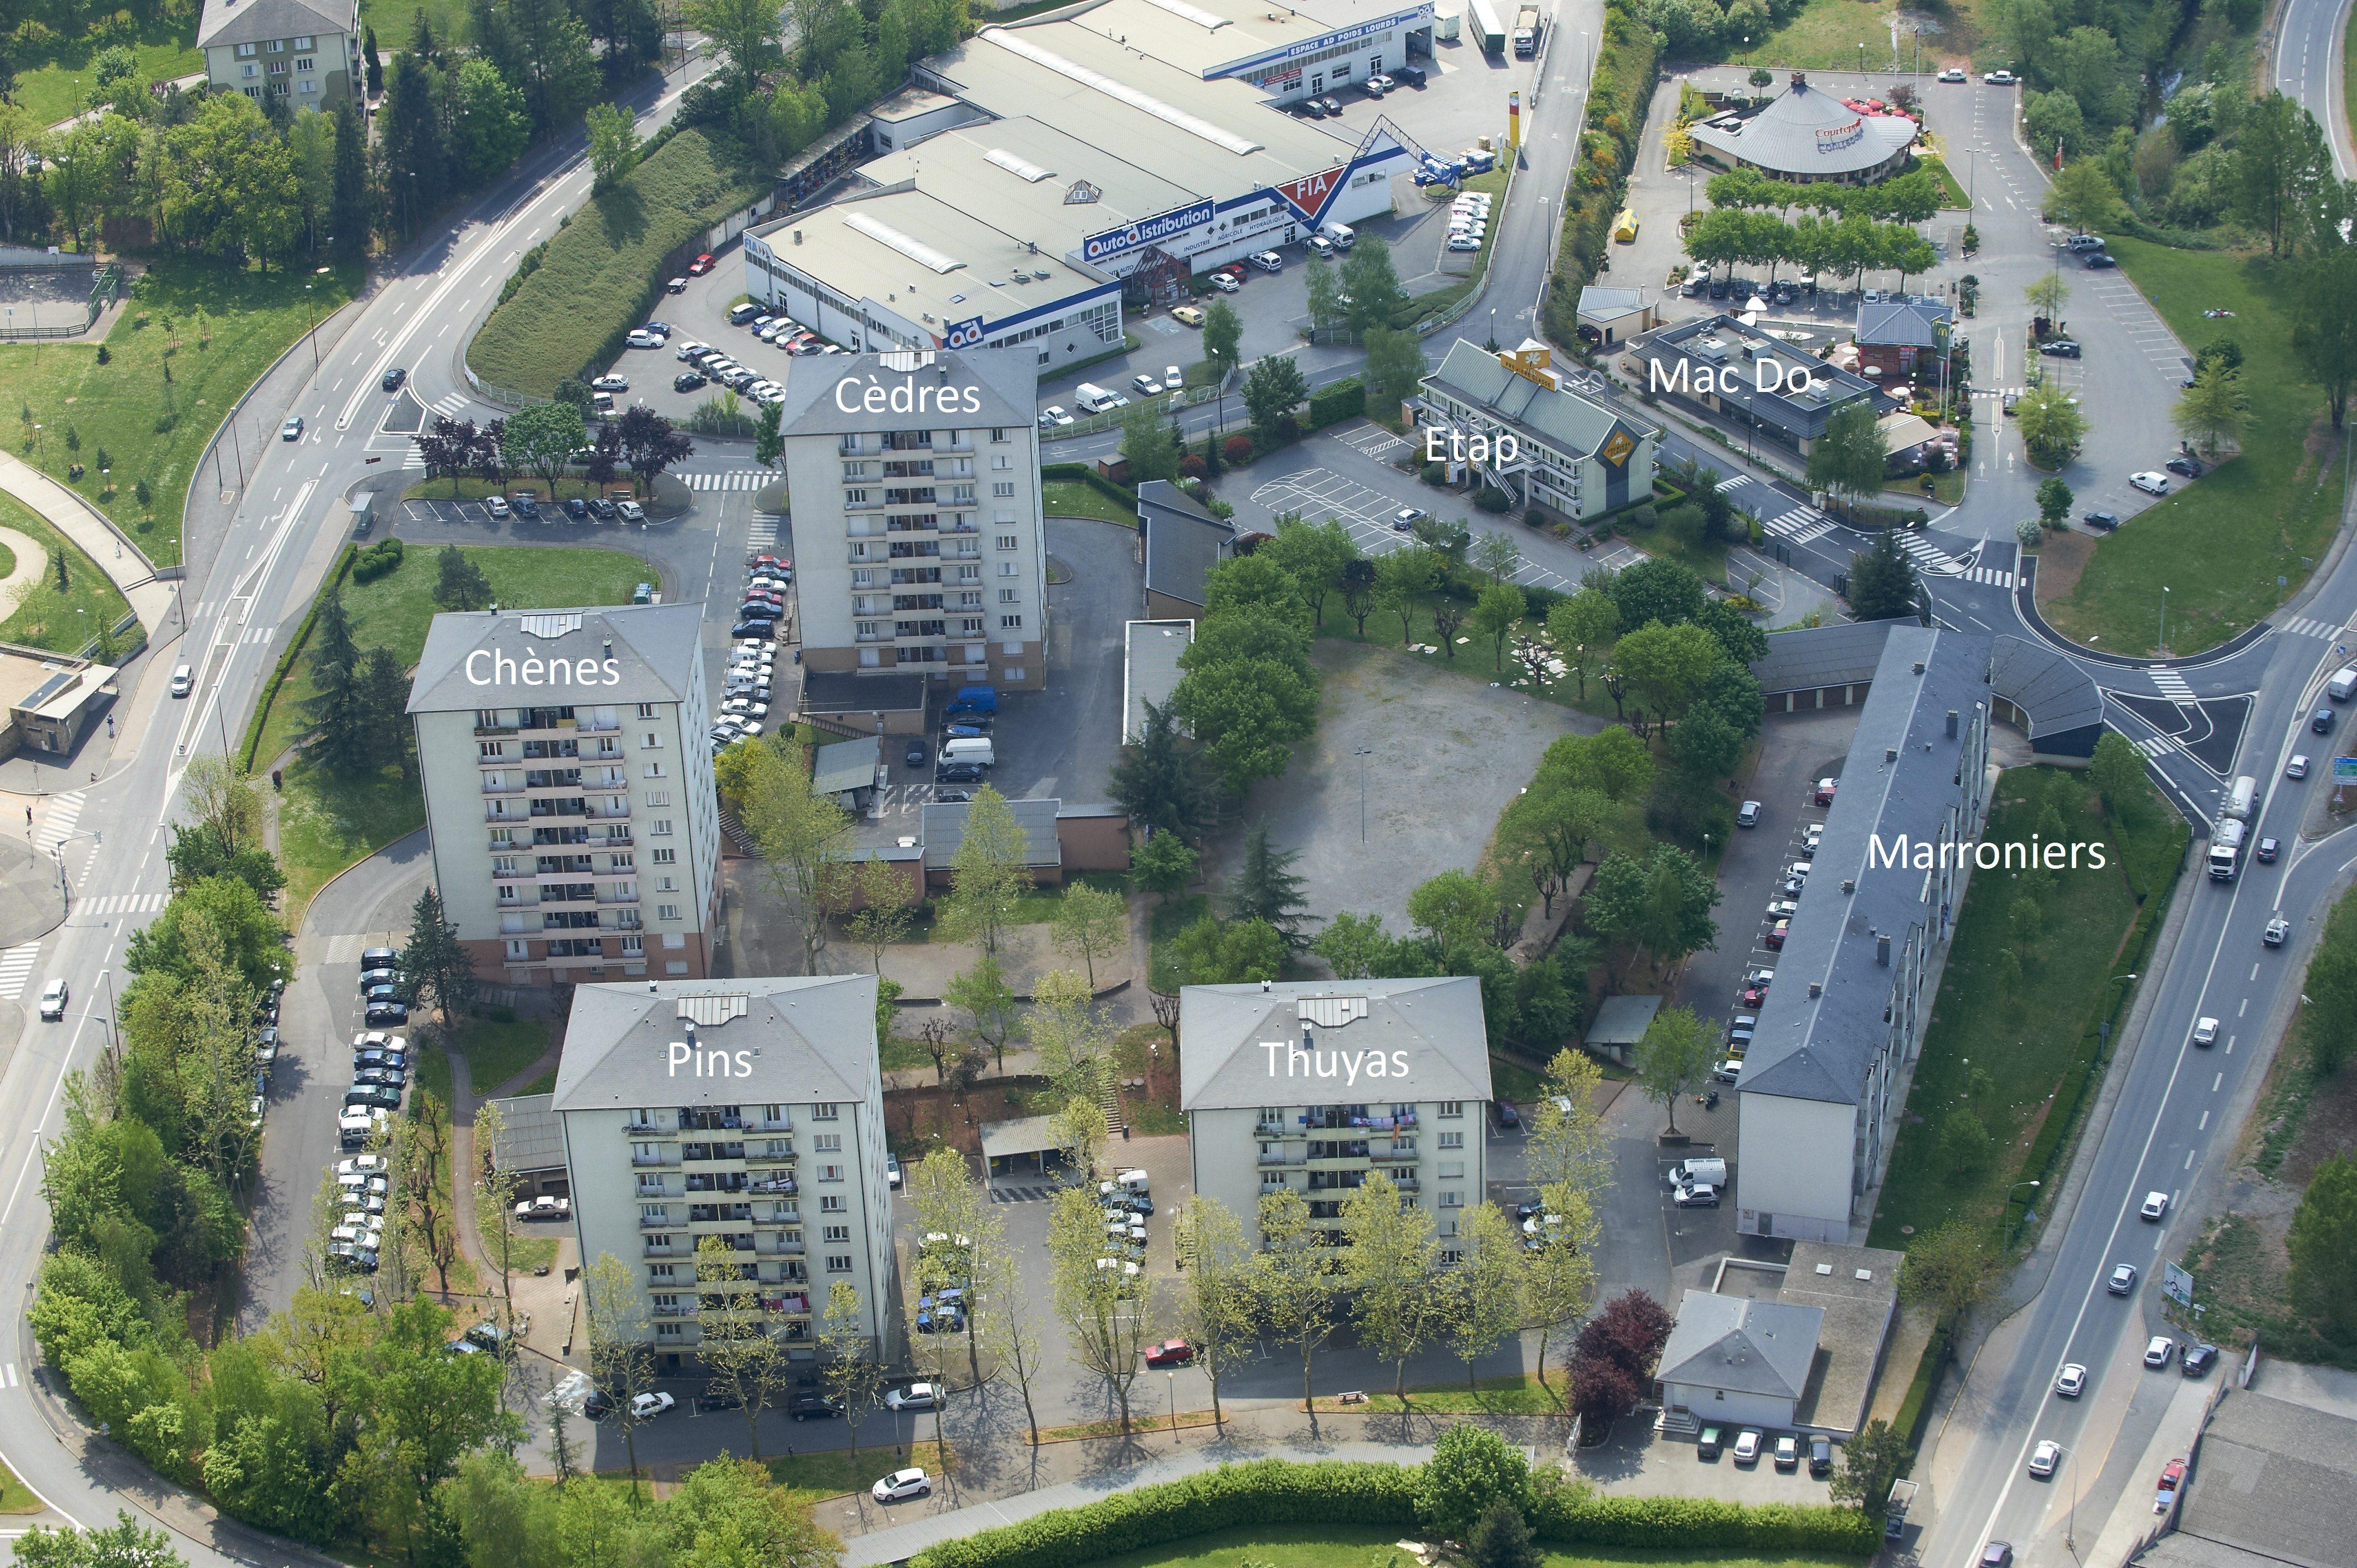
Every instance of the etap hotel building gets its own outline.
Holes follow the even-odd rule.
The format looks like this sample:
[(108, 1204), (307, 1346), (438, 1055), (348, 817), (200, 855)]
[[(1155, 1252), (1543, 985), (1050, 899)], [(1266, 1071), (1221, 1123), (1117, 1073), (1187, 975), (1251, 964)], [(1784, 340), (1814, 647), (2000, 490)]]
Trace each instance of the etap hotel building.
[(1028, 347), (1040, 371), (1099, 356), (1123, 340), (1125, 306), (1181, 299), (1193, 274), (1394, 209), (1393, 177), (1411, 173), (1419, 151), (1383, 119), (1359, 135), (1285, 113), (1284, 105), (1399, 65), (1430, 48), (1432, 5), (1323, 0), (1308, 10), (1222, 0), (1099, 0), (982, 32), (912, 69), (918, 85), (877, 106), (869, 136), (873, 153), (823, 199), (746, 233), (747, 292), (852, 349)]

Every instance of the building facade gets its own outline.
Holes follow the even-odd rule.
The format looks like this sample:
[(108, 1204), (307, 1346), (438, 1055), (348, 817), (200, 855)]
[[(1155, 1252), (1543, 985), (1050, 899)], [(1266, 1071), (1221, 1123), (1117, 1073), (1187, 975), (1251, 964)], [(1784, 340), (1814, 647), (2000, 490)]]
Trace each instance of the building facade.
[(1181, 1107), (1189, 1118), (1194, 1191), (1226, 1204), (1256, 1246), (1258, 1200), (1286, 1187), (1303, 1193), (1314, 1221), (1332, 1237), (1340, 1234), (1342, 1202), (1377, 1169), (1391, 1176), (1407, 1201), (1431, 1209), (1445, 1261), (1453, 1262), (1462, 1211), (1485, 1200), (1484, 1130), (1492, 1092), (1480, 983), (1471, 977), (1187, 987), (1181, 1004)]
[(196, 40), (205, 58), (208, 81), (217, 91), (235, 91), (258, 101), (273, 95), (285, 98), (295, 109), (330, 109), (339, 102), (362, 102), (365, 95), (358, 87), (364, 78), (363, 33), (359, 0), (206, 0)]
[(1878, 418), (1898, 403), (1868, 379), (1803, 351), (1729, 315), (1720, 314), (1677, 323), (1630, 342), (1619, 368), (1642, 391), (1715, 413), (1754, 441), (1766, 441), (1807, 456), (1837, 410), (1856, 401), (1867, 401)]
[(1045, 564), (1032, 364), (1020, 350), (896, 351), (835, 360), (831, 373), (798, 373), (790, 384), (780, 424), (796, 549), (798, 609), (806, 670), (879, 677), (920, 673), (952, 690), (967, 682), (1034, 690), (1045, 686)]
[(870, 975), (583, 985), (575, 993), (551, 1107), (563, 1122), (565, 1160), (582, 1260), (608, 1254), (628, 1264), (639, 1299), (616, 1312), (617, 1321), (643, 1323), (662, 1372), (678, 1371), (693, 1358), (705, 1313), (723, 1310), (711, 1263), (699, 1283), (697, 1247), (716, 1237), (734, 1258), (733, 1280), (755, 1285), (770, 1330), (813, 1354), (833, 1283), (847, 1281), (858, 1294), (863, 1336), (890, 1356), (899, 1302), (875, 1015), (878, 982)]
[(1624, 418), (1604, 404), (1569, 390), (1550, 365), (1551, 349), (1532, 340), (1513, 351), (1491, 352), (1459, 338), (1437, 371), (1423, 380), (1423, 407), (1418, 422), (1428, 429), (1426, 451), (1440, 450), (1453, 468), (1469, 465), (1509, 497), (1517, 510), (1537, 508), (1579, 521), (1652, 498), (1658, 429)]
[(410, 700), (439, 897), (481, 977), (518, 984), (579, 983), (644, 977), (694, 978), (707, 974), (717, 906), (720, 835), (710, 754), (699, 605), (437, 614), (414, 675)]

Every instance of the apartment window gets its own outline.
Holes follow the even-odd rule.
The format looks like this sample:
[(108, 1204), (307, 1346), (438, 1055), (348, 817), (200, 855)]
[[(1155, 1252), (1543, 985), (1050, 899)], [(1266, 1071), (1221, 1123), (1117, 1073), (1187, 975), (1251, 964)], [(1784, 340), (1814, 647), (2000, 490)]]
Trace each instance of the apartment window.
[(650, 823), (650, 835), (655, 837), (672, 836), (673, 831), (673, 824), (672, 819), (656, 819)]
[(853, 1258), (847, 1254), (828, 1254), (825, 1259), (826, 1271), (831, 1273), (850, 1273), (853, 1269)]
[(660, 749), (662, 742), (659, 734), (655, 732), (645, 732), (642, 740), (642, 749)]
[(651, 863), (657, 865), (669, 865), (675, 864), (676, 849), (668, 846), (653, 848), (651, 853)]
[(995, 471), (1006, 471), (1011, 468), (1011, 457), (1005, 454), (993, 455), (992, 467)]
[(672, 904), (660, 904), (658, 908), (658, 918), (667, 921), (676, 921), (680, 919), (679, 907)]
[(610, 854), (610, 869), (617, 871), (634, 869), (634, 854), (624, 852)]
[(1023, 624), (1023, 618), (1019, 615), (1002, 615), (1000, 618), (1000, 627), (1002, 630), (1020, 630)]
[(1017, 577), (1019, 574), (1019, 566), (1017, 563), (1012, 562), (1001, 562), (999, 567), (998, 575), (1002, 577)]
[(1465, 1174), (1462, 1161), (1442, 1162), (1438, 1165), (1437, 1175), (1441, 1179), (1461, 1179)]
[(997, 481), (993, 484), (993, 493), (995, 498), (1012, 498), (1015, 493), (1015, 487), (1012, 481)]
[(839, 1105), (835, 1102), (818, 1102), (813, 1104), (813, 1114), (814, 1120), (836, 1120), (839, 1116)]
[(312, 57), (299, 58), (295, 63), (297, 72), (308, 72), (315, 69), (316, 61)]
[(1458, 1208), (1462, 1206), (1462, 1196), (1461, 1191), (1452, 1189), (1440, 1192), (1438, 1196), (1438, 1207), (1445, 1208)]
[(821, 1182), (841, 1182), (844, 1178), (844, 1166), (831, 1164), (820, 1165), (818, 1178)]
[(268, 62), (268, 74), (274, 76), (285, 74), (287, 68), (286, 62), (283, 60), (273, 60)]
[(821, 1195), (821, 1208), (823, 1213), (847, 1213), (847, 1199), (844, 1195)]
[(1454, 1249), (1444, 1249), (1440, 1254), (1440, 1260), (1443, 1266), (1455, 1266), (1462, 1262), (1463, 1255), (1460, 1251)]
[(293, 48), (298, 51), (307, 51), (316, 48), (316, 38), (309, 36), (298, 36), (293, 39)]
[(1017, 538), (1014, 535), (998, 535), (996, 539), (996, 549), (1005, 552), (1010, 552), (1017, 549)]
[(495, 855), (492, 860), (492, 869), (495, 875), (514, 875), (517, 868), (517, 858), (511, 855)]
[(497, 760), (502, 758), (504, 755), (503, 744), (494, 741), (479, 742), (479, 757), (488, 760)]
[(273, 53), (285, 52), (286, 40), (283, 39), (271, 39), (264, 46), (266, 52)]
[(529, 955), (529, 945), (527, 940), (519, 939), (509, 939), (505, 944), (505, 960), (511, 961), (519, 961), (526, 960)]
[(651, 1281), (660, 1282), (668, 1282), (676, 1278), (675, 1265), (669, 1263), (655, 1263), (649, 1266), (649, 1274)]
[(823, 1228), (823, 1240), (827, 1243), (848, 1244), (850, 1240), (850, 1228), (846, 1225), (829, 1225)]
[(657, 885), (657, 892), (670, 892), (676, 891), (675, 879), (673, 875), (667, 875), (658, 876)]
[(245, 78), (253, 78), (257, 73), (257, 67), (252, 63), (246, 63), (242, 70), (242, 75)]
[(643, 720), (656, 717), (655, 704), (641, 703), (637, 705), (637, 717)]
[(1463, 1102), (1459, 1101), (1445, 1101), (1439, 1103), (1437, 1114), (1441, 1119), (1449, 1119), (1461, 1118), (1463, 1114)]
[(815, 1133), (813, 1140), (813, 1147), (817, 1152), (839, 1154), (842, 1150), (842, 1135), (838, 1133)]
[(1464, 1134), (1461, 1131), (1443, 1131), (1437, 1133), (1438, 1146), (1443, 1149), (1461, 1149), (1464, 1145)]
[(644, 766), (643, 776), (647, 779), (660, 779), (664, 777), (663, 765), (661, 761), (651, 761)]
[(998, 602), (1003, 605), (1014, 605), (1020, 603), (1020, 596), (1018, 590), (1011, 588), (1000, 588), (998, 595)]
[(251, 59), (257, 53), (258, 46), (251, 42), (235, 45), (235, 56), (240, 59)]

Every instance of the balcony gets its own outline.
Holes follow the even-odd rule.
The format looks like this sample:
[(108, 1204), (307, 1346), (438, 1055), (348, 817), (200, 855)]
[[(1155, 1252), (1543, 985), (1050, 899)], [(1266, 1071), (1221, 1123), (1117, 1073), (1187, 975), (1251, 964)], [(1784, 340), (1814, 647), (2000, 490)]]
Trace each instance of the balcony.
[(518, 727), (511, 726), (478, 725), (472, 727), (475, 736), (486, 738), (513, 736), (520, 733)]
[(678, 1247), (667, 1242), (660, 1243), (649, 1242), (642, 1247), (642, 1257), (649, 1259), (666, 1259), (692, 1256), (692, 1248)]
[(666, 1217), (655, 1217), (641, 1215), (639, 1220), (639, 1229), (643, 1231), (663, 1231), (672, 1229), (676, 1222)]
[(792, 1174), (780, 1172), (748, 1182), (747, 1191), (792, 1197), (798, 1193), (798, 1184)]
[(1258, 1156), (1257, 1163), (1263, 1168), (1303, 1166), (1307, 1164), (1307, 1154), (1299, 1151), (1262, 1152)]
[(1256, 1123), (1254, 1135), (1261, 1138), (1280, 1137), (1297, 1137), (1302, 1135), (1298, 1129), (1289, 1126), (1282, 1120), (1274, 1121), (1263, 1120)]
[(629, 1137), (637, 1138), (675, 1139), (679, 1135), (677, 1128), (651, 1122), (645, 1123), (630, 1122), (625, 1124), (624, 1130)]
[(791, 1114), (782, 1112), (773, 1117), (765, 1114), (757, 1118), (748, 1118), (746, 1122), (747, 1130), (765, 1132), (791, 1132), (794, 1126)]
[(759, 1256), (801, 1256), (806, 1252), (805, 1243), (798, 1240), (772, 1240), (764, 1246), (764, 1239), (758, 1236), (755, 1250)]
[(1419, 1153), (1413, 1145), (1404, 1147), (1378, 1148), (1372, 1151), (1369, 1156), (1374, 1162), (1380, 1164), (1414, 1164), (1421, 1158)]
[(523, 794), (528, 787), (521, 782), (509, 782), (501, 779), (487, 779), (482, 783), (481, 793), (487, 796), (511, 796)]
[(674, 1319), (694, 1317), (700, 1309), (694, 1305), (659, 1305), (651, 1308), (651, 1315), (656, 1318)]
[(1288, 1190), (1290, 1184), (1281, 1178), (1265, 1178), (1260, 1184), (1259, 1192), (1263, 1197)]
[(632, 1165), (639, 1168), (676, 1166), (680, 1163), (674, 1151), (658, 1151), (651, 1153), (641, 1153), (634, 1151), (631, 1157)]

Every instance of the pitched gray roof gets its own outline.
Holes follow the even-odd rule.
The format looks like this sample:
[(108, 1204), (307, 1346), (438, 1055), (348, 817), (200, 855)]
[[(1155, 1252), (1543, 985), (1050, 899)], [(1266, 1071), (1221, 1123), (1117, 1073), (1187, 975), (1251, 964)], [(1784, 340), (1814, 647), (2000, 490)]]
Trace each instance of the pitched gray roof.
[[(960, 350), (894, 350), (842, 357), (791, 377), (780, 412), (780, 431), (784, 435), (877, 432), (922, 428), (995, 426), (1035, 428), (1037, 363), (1029, 349), (974, 349)], [(890, 393), (924, 387), (957, 393), (954, 412), (935, 413), (930, 400), (922, 413), (909, 407), (894, 411)], [(886, 407), (870, 412), (864, 395), (871, 385), (884, 389)], [(850, 383), (838, 399), (836, 388)]]
[(1583, 1039), (1588, 1046), (1634, 1046), (1642, 1036), (1665, 1000), (1659, 994), (1611, 996), (1602, 1004)]
[(2357, 1496), (2348, 1479), (2357, 1469), (2357, 1420), (2229, 1385), (2207, 1423), (2177, 1523), (2179, 1533), (2254, 1553), (2273, 1563), (2324, 1568), (2347, 1564), (2357, 1535)]
[(1648, 305), (1648, 290), (1591, 285), (1582, 287), (1577, 306), (1577, 315), (1607, 320), (1642, 311)]
[[(695, 603), (562, 609), (448, 612), (435, 616), (413, 680), (407, 713), (466, 711), (490, 707), (686, 702), (698, 668), (703, 607)], [(611, 684), (603, 665), (608, 659), (615, 661)], [(555, 679), (555, 662), (565, 664), (565, 680)], [(527, 660), (543, 661), (536, 673)], [(583, 678), (584, 661), (594, 668)]]
[[(875, 1018), (877, 982), (874, 975), (853, 975), (584, 984), (575, 990), (552, 1104), (557, 1112), (748, 1102), (863, 1101), (880, 1090)], [(698, 1076), (690, 1064), (675, 1070), (673, 1046), (691, 1040), (705, 1051), (750, 1052), (752, 1073)], [(683, 1007), (701, 999), (699, 1013), (724, 1020), (690, 1026)]]
[(202, 11), (197, 41), (199, 48), (304, 36), (357, 33), (361, 27), (357, 0), (207, 0)]
[(1234, 530), (1168, 481), (1148, 481), (1139, 487), (1138, 506), (1146, 589), (1199, 607), (1205, 603), (1207, 577), (1234, 537)]
[(1878, 962), (1878, 932), (1900, 939), (1923, 918), (1921, 878), (1890, 868), (1867, 873), (1867, 850), (1874, 837), (1936, 843), (1943, 813), (1961, 798), (1954, 776), (1961, 741), (1944, 736), (1947, 710), (1970, 716), (1975, 703), (1986, 703), (1991, 638), (1893, 623), (1848, 753), (1849, 760), (1813, 864), (1812, 894), (1802, 900), (1777, 966), (1780, 978), (1760, 1010), (1753, 1046), (1745, 1061), (1741, 1091), (1856, 1105), (1864, 1092), (1867, 1072), (1891, 1026), (1882, 1016), (1894, 991), (1894, 971)]
[(1462, 338), (1455, 339), (1438, 370), (1424, 380), (1425, 386), (1443, 385), (1465, 402), (1484, 406), (1501, 419), (1554, 448), (1584, 456), (1597, 452), (1617, 428), (1624, 428), (1632, 440), (1643, 434), (1641, 426), (1625, 424), (1611, 409), (1577, 393), (1549, 388), (1504, 367), (1496, 355)]
[(806, 714), (857, 715), (863, 718), (872, 714), (921, 711), (927, 706), (926, 680), (921, 672), (886, 670), (878, 672), (804, 670), (801, 709)]
[[(1056, 824), (1061, 802), (1055, 799), (1025, 799), (1006, 802), (1026, 840), (1027, 864), (1034, 867), (1060, 865), (1060, 845)], [(921, 808), (920, 825), (926, 869), (948, 869), (962, 842), (970, 804), (959, 802), (928, 802)]]
[(1146, 707), (1168, 708), (1181, 675), (1178, 660), (1191, 642), (1194, 622), (1183, 620), (1131, 620), (1125, 627), (1123, 743), (1135, 744), (1143, 736), (1146, 722)]
[(1926, 295), (1859, 304), (1854, 332), (1855, 340), (1863, 345), (1889, 345), (1929, 348), (1937, 347), (1936, 326), (1949, 318), (1950, 309), (1944, 302)]
[(1871, 682), (1891, 628), (1916, 623), (1903, 619), (1844, 623), (1770, 633), (1766, 656), (1749, 666), (1766, 694)]
[(2003, 635), (1995, 639), (1991, 659), (1991, 688), (1996, 694), (2016, 703), (2028, 715), (2032, 742), (2104, 722), (2102, 690), (2082, 666), (2042, 643)]
[[(1492, 1092), (1480, 982), (1470, 976), (1185, 987), (1181, 1005), (1181, 1107), (1186, 1111), (1336, 1102), (1399, 1103), (1448, 1100), (1488, 1101)], [(1265, 1051), (1264, 1046), (1302, 1047), (1306, 1035), (1311, 1047), (1334, 1066), (1330, 1076), (1286, 1069), (1294, 1065), (1286, 1050)], [(1406, 1075), (1369, 1076), (1365, 1066), (1380, 1052), (1388, 1069), (1393, 1052), (1405, 1053)]]
[(1656, 1380), (1797, 1401), (1806, 1386), (1824, 1316), (1823, 1309), (1687, 1289), (1683, 1298), (1674, 1330), (1661, 1355)]
[(1696, 142), (1770, 171), (1816, 177), (1846, 174), (1878, 167), (1914, 141), (1919, 127), (1905, 116), (1860, 114), (1838, 99), (1807, 84), (1797, 72), (1791, 86), (1765, 108), (1746, 117), (1730, 113), (1695, 123), (1688, 128)]

